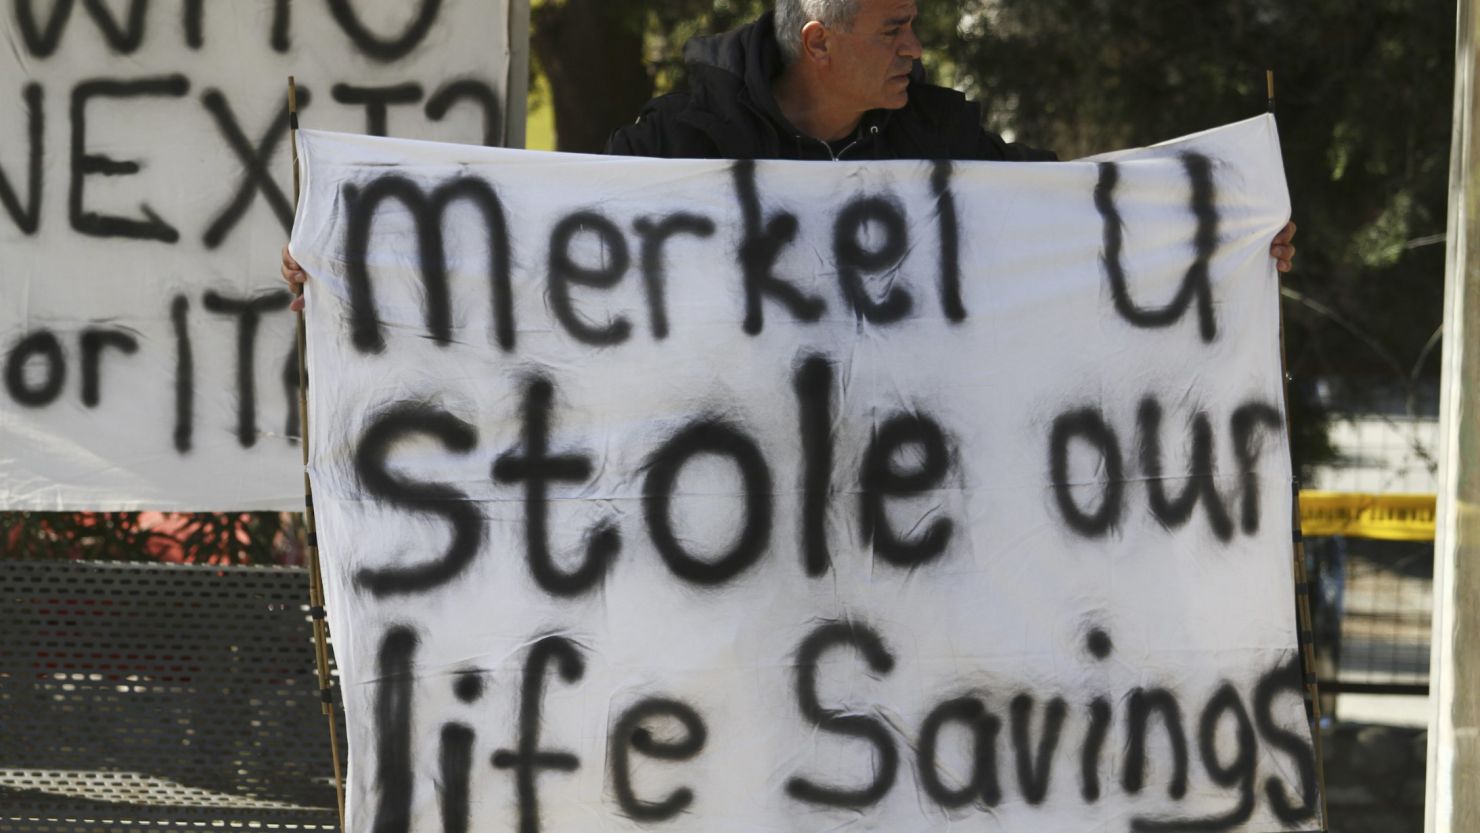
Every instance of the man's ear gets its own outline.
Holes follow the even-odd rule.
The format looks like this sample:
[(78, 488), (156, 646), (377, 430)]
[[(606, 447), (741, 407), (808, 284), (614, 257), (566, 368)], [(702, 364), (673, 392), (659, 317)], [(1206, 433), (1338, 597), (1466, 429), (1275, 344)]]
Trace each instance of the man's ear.
[(819, 21), (813, 20), (806, 23), (801, 31), (801, 55), (802, 59), (820, 63), (826, 63), (830, 61), (830, 42), (829, 33), (825, 26)]

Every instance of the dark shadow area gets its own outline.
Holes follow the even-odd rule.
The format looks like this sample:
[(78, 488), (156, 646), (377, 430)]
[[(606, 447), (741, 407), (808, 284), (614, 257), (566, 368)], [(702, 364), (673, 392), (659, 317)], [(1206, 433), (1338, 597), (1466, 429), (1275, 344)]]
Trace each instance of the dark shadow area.
[(224, 822), (289, 830), (328, 830), (337, 826), (327, 723), (320, 709), (308, 606), (308, 576), (302, 569), (0, 561), (0, 714), (0, 830), (112, 831), (141, 822)]
[(1423, 729), (1351, 723), (1337, 723), (1323, 730), (1329, 828), (1332, 833), (1422, 833), (1424, 822), (1427, 731)]

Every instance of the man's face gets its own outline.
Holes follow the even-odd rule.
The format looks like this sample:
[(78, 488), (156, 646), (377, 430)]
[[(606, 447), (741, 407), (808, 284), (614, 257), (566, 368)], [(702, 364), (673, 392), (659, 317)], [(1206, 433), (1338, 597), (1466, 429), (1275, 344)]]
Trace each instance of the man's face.
[(832, 53), (832, 92), (839, 100), (856, 106), (859, 112), (880, 108), (899, 109), (908, 102), (909, 74), (915, 61), (921, 57), (922, 47), (912, 28), (918, 12), (914, 0), (862, 0), (851, 30), (830, 32), (837, 47)]

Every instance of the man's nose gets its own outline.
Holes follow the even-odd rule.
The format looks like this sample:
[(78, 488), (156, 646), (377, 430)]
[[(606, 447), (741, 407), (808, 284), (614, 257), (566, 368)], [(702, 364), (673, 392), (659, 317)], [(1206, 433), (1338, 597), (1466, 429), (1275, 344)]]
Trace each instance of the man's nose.
[(905, 31), (901, 44), (899, 52), (900, 56), (908, 58), (912, 61), (919, 60), (923, 57), (923, 46), (920, 40), (914, 31), (912, 26)]

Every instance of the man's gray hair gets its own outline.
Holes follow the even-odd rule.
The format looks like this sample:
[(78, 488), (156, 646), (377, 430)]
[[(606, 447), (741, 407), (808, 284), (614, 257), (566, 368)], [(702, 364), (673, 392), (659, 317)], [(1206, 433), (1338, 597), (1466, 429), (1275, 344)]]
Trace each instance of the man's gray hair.
[(814, 19), (830, 29), (850, 30), (859, 9), (860, 0), (776, 0), (774, 22), (776, 38), (785, 64), (790, 65), (799, 59), (802, 53), (802, 28)]

